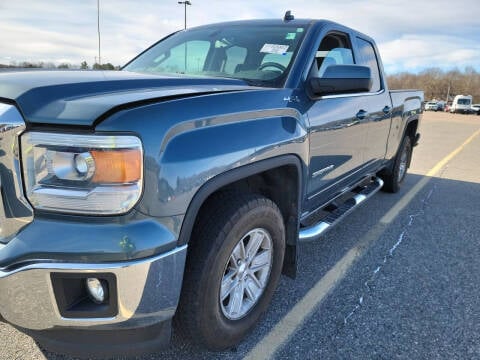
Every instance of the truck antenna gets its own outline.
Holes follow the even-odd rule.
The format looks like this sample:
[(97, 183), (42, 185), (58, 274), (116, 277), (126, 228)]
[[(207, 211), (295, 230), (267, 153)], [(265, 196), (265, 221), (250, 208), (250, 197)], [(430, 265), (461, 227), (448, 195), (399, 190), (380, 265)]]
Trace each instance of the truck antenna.
[(294, 15), (291, 14), (291, 10), (290, 10), (286, 11), (286, 12), (284, 16), (284, 21), (290, 21), (294, 20)]

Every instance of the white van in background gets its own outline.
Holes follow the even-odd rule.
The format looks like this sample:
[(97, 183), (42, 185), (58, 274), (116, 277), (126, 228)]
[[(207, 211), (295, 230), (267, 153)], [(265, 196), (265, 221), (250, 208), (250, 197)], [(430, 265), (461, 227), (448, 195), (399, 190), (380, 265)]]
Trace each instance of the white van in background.
[(470, 113), (471, 111), (472, 97), (471, 95), (456, 95), (454, 99), (452, 104), (450, 108), (450, 112), (453, 113)]

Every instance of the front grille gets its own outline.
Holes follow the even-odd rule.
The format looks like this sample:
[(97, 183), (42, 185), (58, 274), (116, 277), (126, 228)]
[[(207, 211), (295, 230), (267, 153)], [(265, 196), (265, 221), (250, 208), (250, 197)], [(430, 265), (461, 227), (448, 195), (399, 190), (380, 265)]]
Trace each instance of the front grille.
[(20, 231), (25, 226), (33, 220), (33, 211), (23, 194), (21, 175), (19, 147), (19, 135), (25, 130), (25, 124), (20, 113), (14, 106), (0, 103), (0, 243), (6, 243)]

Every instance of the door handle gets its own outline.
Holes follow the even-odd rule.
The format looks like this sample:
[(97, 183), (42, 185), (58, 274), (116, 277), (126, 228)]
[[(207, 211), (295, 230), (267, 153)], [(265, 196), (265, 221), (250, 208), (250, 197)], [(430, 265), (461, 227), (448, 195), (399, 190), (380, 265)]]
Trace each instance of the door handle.
[(368, 112), (364, 110), (361, 110), (357, 112), (356, 117), (356, 118), (360, 120), (364, 120), (368, 115)]
[(384, 110), (382, 110), (384, 114), (389, 114), (391, 110), (391, 107), (387, 105), (382, 109)]

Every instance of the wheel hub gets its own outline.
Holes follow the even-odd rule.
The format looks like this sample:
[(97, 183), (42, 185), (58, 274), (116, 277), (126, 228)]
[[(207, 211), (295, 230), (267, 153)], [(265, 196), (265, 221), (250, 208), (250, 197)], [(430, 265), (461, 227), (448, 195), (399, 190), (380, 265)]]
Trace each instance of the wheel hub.
[(245, 262), (241, 262), (238, 269), (237, 277), (241, 279), (243, 279), (245, 277), (247, 268), (247, 264)]
[(398, 173), (398, 182), (401, 182), (405, 176), (407, 170), (409, 153), (409, 149), (406, 147), (405, 147), (402, 152), (400, 160), (399, 168)]
[(268, 231), (259, 227), (248, 232), (237, 244), (230, 255), (229, 260), (225, 267), (224, 273), (220, 287), (220, 304), (224, 316), (231, 320), (237, 320), (243, 318), (256, 305), (268, 283), (273, 260), (273, 243), (270, 235)]

